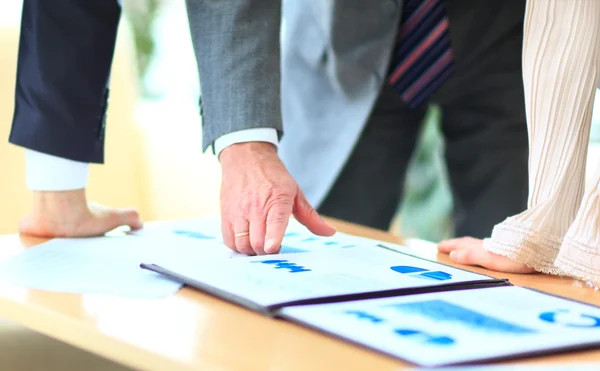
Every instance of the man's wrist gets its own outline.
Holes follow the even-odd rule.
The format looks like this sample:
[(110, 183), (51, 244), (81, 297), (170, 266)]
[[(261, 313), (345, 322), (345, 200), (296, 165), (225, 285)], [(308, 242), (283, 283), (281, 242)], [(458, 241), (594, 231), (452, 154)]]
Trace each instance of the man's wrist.
[(246, 142), (244, 143), (239, 143), (233, 144), (222, 150), (220, 157), (220, 162), (224, 165), (231, 162), (235, 162), (248, 156), (258, 157), (277, 156), (277, 148), (274, 144), (265, 142)]
[(226, 134), (216, 139), (213, 145), (215, 154), (219, 159), (222, 151), (232, 145), (240, 143), (261, 142), (272, 144), (276, 150), (279, 140), (278, 135), (276, 130), (272, 128), (253, 128), (236, 131)]

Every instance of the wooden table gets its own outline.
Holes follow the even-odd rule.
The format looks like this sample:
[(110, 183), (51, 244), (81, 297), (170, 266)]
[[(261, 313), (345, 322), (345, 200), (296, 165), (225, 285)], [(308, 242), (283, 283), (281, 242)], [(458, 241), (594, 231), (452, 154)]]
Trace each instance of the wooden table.
[[(410, 368), (407, 364), (286, 322), (267, 318), (223, 301), (187, 288), (166, 299), (150, 301), (98, 296), (55, 293), (4, 286), (0, 286), (0, 316), (52, 337), (133, 368), (148, 370), (306, 370), (334, 369), (355, 370), (398, 370)], [(580, 282), (564, 278), (541, 275), (517, 275), (499, 274), (476, 268), (471, 270), (494, 276), (509, 278), (513, 284), (530, 287), (590, 303), (600, 305), (600, 293)], [(13, 235), (0, 238), (0, 259), (45, 240)], [(563, 355), (523, 360), (518, 363), (600, 361), (600, 351), (586, 351)], [(334, 221), (339, 230), (390, 242), (402, 242), (387, 233)], [(426, 258), (432, 258), (446, 264), (452, 264), (445, 255), (438, 256), (432, 244), (405, 241), (407, 245)]]

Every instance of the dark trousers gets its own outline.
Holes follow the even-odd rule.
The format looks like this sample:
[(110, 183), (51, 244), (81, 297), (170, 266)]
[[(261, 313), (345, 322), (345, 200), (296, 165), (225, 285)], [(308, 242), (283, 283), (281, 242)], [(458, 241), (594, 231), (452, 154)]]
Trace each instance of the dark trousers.
[[(521, 65), (523, 2), (508, 2), (514, 9), (505, 9), (507, 14), (498, 14), (498, 10), (505, 5), (496, 1), (475, 2), (463, 1), (462, 4), (472, 6), (472, 12), (481, 12), (481, 17), (465, 17), (478, 21), (461, 22), (459, 9), (452, 13), (452, 2), (448, 2), (452, 40), (455, 51), (456, 72), (431, 99), (442, 108), (442, 131), (445, 138), (445, 157), (454, 200), (453, 222), (457, 236), (489, 237), (494, 225), (526, 208), (528, 192), (528, 144)], [(380, 229), (387, 230), (401, 200), (406, 171), (417, 140), (426, 109), (409, 109), (391, 87), (384, 85), (366, 126), (352, 154), (319, 210), (324, 215)], [(495, 28), (494, 23), (504, 21)]]

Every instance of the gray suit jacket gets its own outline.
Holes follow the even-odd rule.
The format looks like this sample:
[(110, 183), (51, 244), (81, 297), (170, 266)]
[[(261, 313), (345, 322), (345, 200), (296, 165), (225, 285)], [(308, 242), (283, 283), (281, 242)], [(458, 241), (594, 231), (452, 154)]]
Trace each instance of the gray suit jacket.
[(187, 10), (200, 78), (202, 95), (203, 143), (203, 151), (221, 136), (238, 130), (263, 127), (276, 128), (281, 136), (282, 130), (280, 100), (280, 31), (281, 9), (280, 0), (186, 0)]

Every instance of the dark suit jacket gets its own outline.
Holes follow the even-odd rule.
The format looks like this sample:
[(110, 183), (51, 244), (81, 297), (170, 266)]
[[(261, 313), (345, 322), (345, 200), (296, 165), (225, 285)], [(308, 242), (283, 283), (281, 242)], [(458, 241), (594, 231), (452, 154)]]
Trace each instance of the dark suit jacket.
[[(110, 71), (121, 10), (116, 0), (24, 0), (19, 50), (14, 119), (9, 141), (14, 144), (37, 151), (82, 162), (102, 163)], [(230, 132), (257, 127), (272, 127), (281, 132), (279, 50), (280, 0), (187, 0), (187, 9), (201, 82), (203, 97), (203, 142), (205, 150), (217, 138)]]
[[(386, 81), (390, 58), (405, 0), (284, 0), (283, 11), (286, 31), (282, 46), (282, 106), (285, 135), (280, 143), (278, 152), (285, 165), (312, 205), (318, 207), (336, 181), (366, 127), (377, 99)], [(445, 83), (446, 90), (451, 87), (457, 90), (479, 89), (483, 86), (474, 83), (482, 77), (499, 80), (476, 93), (485, 95), (492, 90), (504, 89), (508, 86), (522, 85), (521, 56), (525, 0), (446, 0), (456, 72), (453, 79), (454, 87)], [(517, 114), (524, 111), (524, 101), (511, 107)], [(490, 120), (490, 128), (499, 123)]]
[(23, 5), (13, 124), (9, 139), (11, 143), (42, 152), (79, 161), (92, 162), (102, 162), (106, 111), (109, 92), (107, 88), (121, 9), (115, 0), (25, 0)]

